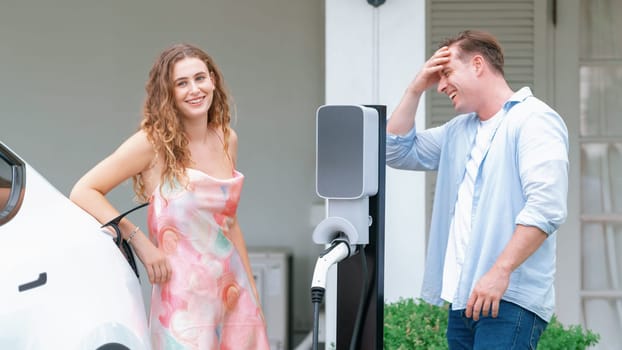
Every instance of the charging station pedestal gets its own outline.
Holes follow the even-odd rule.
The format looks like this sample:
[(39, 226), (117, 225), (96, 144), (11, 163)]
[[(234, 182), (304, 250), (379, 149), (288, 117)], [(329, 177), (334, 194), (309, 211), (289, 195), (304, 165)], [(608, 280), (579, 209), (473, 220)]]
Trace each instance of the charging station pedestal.
[[(367, 298), (363, 314), (363, 322), (357, 349), (366, 350), (383, 350), (384, 310), (384, 244), (386, 155), (385, 147), (386, 141), (386, 105), (364, 105), (374, 109), (378, 111), (378, 158), (377, 162), (378, 176), (378, 189), (376, 195), (369, 197), (369, 215), (371, 219), (371, 225), (369, 229), (369, 241), (364, 250), (366, 256), (368, 269), (367, 288)], [(365, 282), (361, 265), (361, 257), (354, 256), (341, 262), (337, 266), (337, 320), (336, 349), (349, 349), (350, 342), (355, 325), (361, 295), (366, 292), (364, 288), (359, 288)]]
[(326, 279), (329, 267), (337, 263), (336, 310), (336, 349), (383, 349), (384, 283), (384, 242), (386, 107), (377, 105), (326, 105), (318, 108), (316, 122), (316, 193), (326, 200), (326, 218), (317, 225), (313, 233), (313, 242), (330, 246), (318, 258), (313, 275), (311, 293), (314, 310), (314, 349), (317, 349), (317, 329), (320, 304), (326, 289)]

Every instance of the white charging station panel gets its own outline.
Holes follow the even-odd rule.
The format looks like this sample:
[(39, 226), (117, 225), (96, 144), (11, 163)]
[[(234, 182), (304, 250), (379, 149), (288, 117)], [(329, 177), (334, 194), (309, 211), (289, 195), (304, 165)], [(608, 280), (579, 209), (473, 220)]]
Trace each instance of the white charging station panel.
[(378, 112), (373, 108), (357, 105), (325, 105), (318, 108), (316, 118), (316, 191), (319, 196), (328, 199), (354, 199), (377, 194), (378, 186)]

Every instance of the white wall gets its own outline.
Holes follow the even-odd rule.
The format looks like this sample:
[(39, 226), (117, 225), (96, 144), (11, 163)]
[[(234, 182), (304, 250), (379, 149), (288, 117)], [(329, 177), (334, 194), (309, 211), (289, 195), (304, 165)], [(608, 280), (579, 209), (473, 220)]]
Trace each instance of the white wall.
[[(388, 116), (397, 105), (406, 87), (424, 62), (425, 54), (425, 0), (390, 0), (376, 9), (363, 0), (326, 0), (326, 76), (325, 87), (327, 104), (386, 104)], [(424, 174), (387, 168), (386, 185), (385, 272), (384, 296), (386, 301), (395, 301), (401, 297), (418, 297), (421, 285), (425, 247), (425, 201)], [(330, 281), (327, 286), (326, 325), (326, 344), (334, 343), (336, 324), (334, 311), (335, 281)], [(417, 119), (417, 126), (424, 129), (425, 117), (421, 114)], [(422, 102), (420, 112), (426, 110)]]
[[(194, 43), (207, 50), (220, 66), (236, 101), (238, 117), (234, 126), (239, 135), (239, 169), (247, 176), (239, 210), (240, 223), (250, 247), (285, 246), (293, 252), (293, 329), (301, 332), (310, 330), (312, 320), (309, 288), (314, 261), (321, 248), (312, 243), (312, 207), (318, 200), (314, 192), (314, 110), (323, 103), (324, 62), (324, 4), (320, 1), (264, 0), (260, 1), (194, 0), (167, 1), (23, 0), (4, 0), (0, 12), (0, 139), (19, 154), (65, 194), (85, 171), (112, 151), (138, 127), (147, 73), (157, 54), (171, 43), (183, 41)], [(130, 183), (112, 192), (110, 197), (121, 211), (134, 206)], [(144, 213), (133, 215), (136, 221), (144, 220)]]

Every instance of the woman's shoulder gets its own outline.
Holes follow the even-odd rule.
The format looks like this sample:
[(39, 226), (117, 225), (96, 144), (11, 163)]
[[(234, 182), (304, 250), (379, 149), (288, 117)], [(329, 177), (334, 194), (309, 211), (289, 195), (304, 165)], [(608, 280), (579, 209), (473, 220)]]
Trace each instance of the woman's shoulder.
[(238, 134), (232, 127), (228, 127), (229, 129), (229, 135), (227, 135), (227, 147), (234, 152), (237, 152), (238, 148)]
[(228, 127), (229, 131), (229, 138), (228, 140), (229, 146), (236, 145), (237, 145), (238, 139), (238, 137), (237, 133), (232, 127)]
[(238, 136), (234, 129), (230, 127), (228, 127), (228, 134), (227, 145), (229, 157), (233, 164), (233, 168), (235, 169), (237, 161), (238, 143)]
[(153, 143), (143, 130), (139, 130), (126, 139), (118, 148), (115, 153), (122, 155), (123, 158), (127, 159), (131, 159), (138, 164), (143, 164), (146, 166), (152, 163), (156, 155), (156, 152)]
[(141, 174), (145, 188), (145, 193), (151, 194), (159, 182), (162, 169), (161, 170), (162, 165), (159, 163), (157, 153), (154, 142), (149, 138), (147, 133), (142, 130), (138, 130), (126, 140), (122, 147), (126, 147), (124, 152), (126, 159), (132, 159), (137, 172)]
[(148, 137), (147, 133), (142, 130), (139, 130), (133, 134), (123, 143), (121, 147), (125, 147), (126, 148), (133, 153), (138, 153), (143, 154), (154, 153), (154, 145), (152, 141)]

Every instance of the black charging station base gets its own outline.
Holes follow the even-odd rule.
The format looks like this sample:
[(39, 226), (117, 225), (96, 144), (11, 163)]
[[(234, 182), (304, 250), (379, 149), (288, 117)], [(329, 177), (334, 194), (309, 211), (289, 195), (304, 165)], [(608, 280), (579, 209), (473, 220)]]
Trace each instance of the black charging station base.
[(385, 146), (386, 138), (386, 105), (364, 105), (377, 110), (379, 119), (378, 172), (378, 191), (376, 195), (369, 198), (369, 214), (372, 220), (372, 224), (369, 229), (369, 244), (364, 248), (367, 264), (367, 286), (363, 287), (364, 279), (361, 257), (357, 255), (343, 261), (337, 265), (337, 315), (336, 350), (349, 349), (352, 339), (359, 308), (360, 297), (364, 293), (368, 293), (366, 298), (362, 316), (363, 320), (357, 342), (356, 350), (383, 350), (384, 298), (384, 237), (385, 215), (385, 190), (386, 156)]

